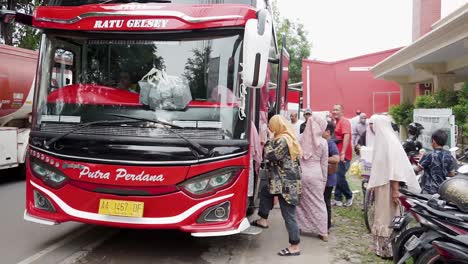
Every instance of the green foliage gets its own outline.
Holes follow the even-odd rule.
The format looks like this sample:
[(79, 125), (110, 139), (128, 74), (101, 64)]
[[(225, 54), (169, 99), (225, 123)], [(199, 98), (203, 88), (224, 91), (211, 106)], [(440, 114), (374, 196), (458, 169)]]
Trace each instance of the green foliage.
[(463, 89), (457, 92), (455, 91), (441, 90), (437, 92), (433, 95), (426, 95), (417, 97), (415, 101), (415, 108), (452, 108), (453, 113), (455, 116), (456, 123), (462, 131), (464, 137), (468, 137), (468, 126), (467, 122), (468, 112), (468, 83), (464, 83)]
[(413, 121), (413, 112), (414, 106), (411, 104), (404, 103), (406, 104), (396, 105), (395, 105), (391, 107), (389, 113), (392, 117), (396, 124), (406, 127), (408, 125)]
[(442, 89), (434, 94), (434, 100), (436, 109), (437, 108), (448, 108), (452, 107), (457, 104), (458, 99), (457, 96), (457, 92)]
[(39, 31), (33, 28), (24, 26), (19, 28), (18, 28), (14, 35), (15, 35), (14, 41), (14, 45), (19, 47), (22, 48), (33, 50), (37, 50), (39, 48), (40, 38), (41, 35)]
[[(17, 46), (23, 48), (30, 49), (34, 50), (38, 48), (40, 40), (40, 33), (36, 30), (32, 28), (22, 25), (14, 23), (4, 27), (1, 33), (1, 37), (3, 37), (5, 44)], [(35, 7), (41, 5), (43, 2), (43, 0), (0, 0), (0, 9), (5, 9), (17, 11), (27, 14), (32, 14)]]
[(458, 103), (452, 108), (455, 116), (456, 123), (462, 131), (463, 136), (468, 137), (468, 82), (465, 82), (465, 83), (461, 90), (459, 91), (458, 96)]
[(308, 58), (310, 55), (311, 42), (308, 39), (308, 33), (305, 29), (304, 25), (298, 20), (294, 21), (281, 17), (279, 12), (277, 6), (276, 0), (273, 3), (273, 14), (278, 38), (277, 39), (277, 43), (279, 47), (281, 47), (282, 41), (282, 37), (284, 34), (286, 41), (286, 50), (288, 51), (290, 60), (289, 67), (289, 78), (291, 83), (301, 82), (302, 78), (302, 60)]
[(424, 95), (422, 96), (418, 96), (415, 101), (415, 108), (434, 108), (436, 107), (436, 103), (433, 96), (429, 95)]
[(428, 95), (418, 96), (415, 101), (415, 108), (450, 108), (456, 105), (458, 101), (458, 93), (454, 91), (442, 90), (441, 90), (432, 95)]

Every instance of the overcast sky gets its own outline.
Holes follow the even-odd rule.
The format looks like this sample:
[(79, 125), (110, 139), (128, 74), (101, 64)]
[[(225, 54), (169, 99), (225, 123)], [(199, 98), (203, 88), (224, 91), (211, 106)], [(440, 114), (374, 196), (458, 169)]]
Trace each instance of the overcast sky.
[[(398, 47), (405, 46), (411, 43), (412, 25), (412, 0), (292, 0), (277, 0), (281, 16), (293, 19), (299, 19), (305, 26), (309, 33), (309, 38), (312, 43), (311, 54), (310, 58), (325, 61), (334, 61)], [(442, 18), (467, 2), (468, 0), (442, 0)]]

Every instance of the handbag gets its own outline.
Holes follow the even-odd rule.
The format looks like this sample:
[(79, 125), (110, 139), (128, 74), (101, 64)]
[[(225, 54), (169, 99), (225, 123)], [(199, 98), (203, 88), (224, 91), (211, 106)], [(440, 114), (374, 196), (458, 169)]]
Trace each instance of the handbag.
[(328, 163), (328, 175), (331, 175), (337, 172), (338, 168), (338, 164), (340, 163)]

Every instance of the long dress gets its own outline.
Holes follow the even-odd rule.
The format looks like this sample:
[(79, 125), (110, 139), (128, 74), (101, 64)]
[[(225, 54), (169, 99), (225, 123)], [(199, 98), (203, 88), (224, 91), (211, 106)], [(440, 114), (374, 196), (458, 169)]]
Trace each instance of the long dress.
[(392, 201), (390, 187), (390, 183), (386, 183), (388, 184), (372, 188), (374, 189), (375, 205), (374, 218), (374, 222), (372, 227), (373, 243), (373, 247), (374, 251), (378, 256), (385, 257), (392, 257), (393, 254), (391, 244), (391, 237), (392, 231), (389, 227), (394, 216), (400, 215), (400, 211), (398, 206)]
[(324, 236), (328, 235), (327, 218), (327, 214), (326, 205), (323, 194), (326, 186), (328, 162), (328, 147), (327, 142), (324, 140), (320, 142), (320, 153), (314, 154), (307, 160), (301, 159), (302, 179), (302, 196), (296, 212), (299, 227), (302, 232), (316, 234)]

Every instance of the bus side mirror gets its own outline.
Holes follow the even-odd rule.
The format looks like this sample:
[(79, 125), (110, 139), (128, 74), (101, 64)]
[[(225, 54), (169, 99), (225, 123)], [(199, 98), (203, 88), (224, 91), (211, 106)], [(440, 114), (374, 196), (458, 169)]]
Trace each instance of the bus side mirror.
[(1, 24), (10, 24), (14, 22), (15, 17), (16, 13), (15, 11), (7, 10), (0, 10), (0, 18)]
[(7, 10), (0, 10), (0, 23), (2, 26), (10, 24), (12, 24), (15, 22), (25, 25), (30, 26), (32, 26), (32, 16), (27, 14), (21, 13), (15, 12), (17, 11)]
[(267, 68), (270, 46), (271, 46), (272, 32), (272, 19), (269, 11), (264, 9), (257, 12), (257, 19), (249, 19), (246, 24), (244, 34), (243, 53), (242, 78), (246, 86), (250, 87), (259, 88), (264, 85)]

